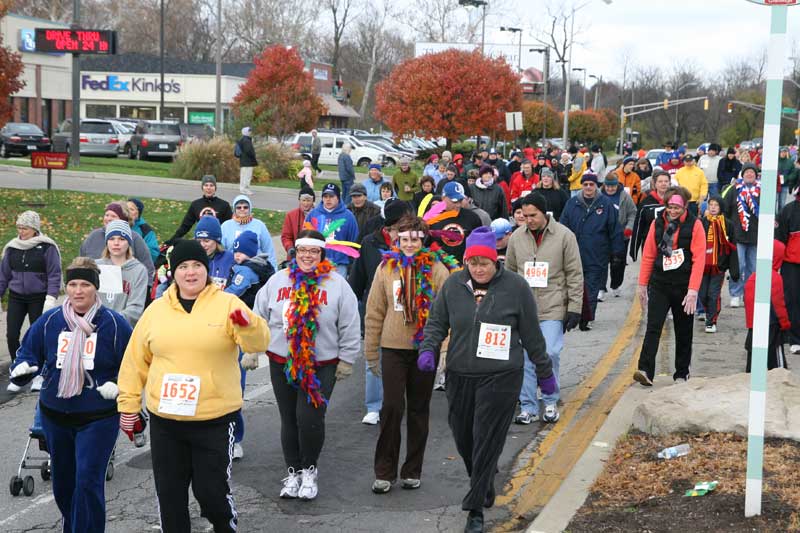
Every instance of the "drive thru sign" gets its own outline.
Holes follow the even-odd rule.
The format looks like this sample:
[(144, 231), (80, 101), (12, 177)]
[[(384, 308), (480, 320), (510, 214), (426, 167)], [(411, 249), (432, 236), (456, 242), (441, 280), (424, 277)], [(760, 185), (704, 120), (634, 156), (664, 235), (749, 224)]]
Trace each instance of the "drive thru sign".
[(52, 169), (65, 170), (68, 166), (69, 154), (65, 152), (31, 152), (31, 168), (36, 168), (47, 169), (47, 190), (51, 189)]

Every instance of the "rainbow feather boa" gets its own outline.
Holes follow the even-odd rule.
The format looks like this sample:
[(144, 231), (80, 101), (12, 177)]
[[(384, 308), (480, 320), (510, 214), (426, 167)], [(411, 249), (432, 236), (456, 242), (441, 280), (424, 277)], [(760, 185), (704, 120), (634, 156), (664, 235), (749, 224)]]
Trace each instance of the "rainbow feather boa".
[(383, 253), (382, 265), (386, 266), (391, 270), (398, 271), (410, 267), (416, 267), (416, 285), (414, 295), (414, 302), (416, 310), (416, 329), (413, 339), (414, 346), (418, 349), (423, 339), (423, 330), (428, 318), (434, 297), (432, 282), (432, 270), (435, 262), (440, 262), (451, 272), (462, 269), (456, 259), (440, 250), (431, 250), (423, 247), (416, 255), (410, 257), (405, 255), (398, 248), (394, 247), (388, 251)]
[(292, 301), (289, 311), (287, 334), (288, 354), (284, 369), (288, 383), (295, 387), (299, 387), (307, 394), (307, 401), (318, 407), (329, 402), (320, 392), (320, 383), (315, 371), (316, 358), (315, 353), (315, 339), (317, 332), (317, 317), (319, 313), (320, 295), (319, 287), (335, 267), (327, 260), (320, 262), (314, 271), (307, 273), (302, 271), (294, 259), (289, 266), (289, 275), (292, 285)]

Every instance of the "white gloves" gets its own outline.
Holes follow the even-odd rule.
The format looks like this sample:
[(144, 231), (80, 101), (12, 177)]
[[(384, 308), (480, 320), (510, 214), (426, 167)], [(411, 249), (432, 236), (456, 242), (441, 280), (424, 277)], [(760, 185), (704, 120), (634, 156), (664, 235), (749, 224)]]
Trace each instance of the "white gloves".
[(45, 299), (44, 305), (43, 308), (43, 312), (49, 311), (49, 310), (54, 308), (57, 306), (56, 297), (55, 297), (51, 295), (47, 295)]
[(254, 370), (258, 368), (259, 364), (259, 353), (244, 353), (240, 363), (242, 369), (247, 370)]
[(16, 366), (11, 372), (10, 376), (12, 379), (29, 374), (35, 374), (38, 370), (38, 366), (29, 366), (27, 362), (23, 362)]
[(116, 399), (119, 393), (119, 389), (116, 383), (109, 381), (100, 386), (95, 387), (97, 391), (105, 400), (112, 400)]

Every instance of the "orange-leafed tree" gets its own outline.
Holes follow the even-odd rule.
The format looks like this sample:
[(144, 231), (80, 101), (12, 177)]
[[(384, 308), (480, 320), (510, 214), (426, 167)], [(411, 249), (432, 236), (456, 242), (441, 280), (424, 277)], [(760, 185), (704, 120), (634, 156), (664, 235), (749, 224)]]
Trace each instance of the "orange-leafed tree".
[(575, 111), (570, 113), (569, 118), (569, 130), (571, 139), (582, 142), (602, 142), (614, 133), (613, 126), (605, 115), (598, 111), (591, 110), (587, 111)]
[[(2, 40), (2, 36), (0, 36), (0, 126), (4, 125), (12, 116), (13, 112), (13, 108), (9, 97), (19, 91), (25, 86), (25, 82), (20, 78), (24, 67), (20, 54), (12, 51), (3, 45)], [(8, 2), (0, 2), (0, 20), (5, 17), (9, 6)]]
[(234, 98), (232, 106), (238, 124), (249, 125), (257, 135), (272, 135), (281, 138), (290, 133), (297, 131), (308, 131), (316, 125), (320, 116), (327, 111), (316, 90), (311, 73), (304, 70), (304, 62), (296, 49), (280, 45), (267, 47), (254, 61), (254, 67)]
[(546, 131), (548, 137), (556, 137), (562, 135), (563, 123), (563, 114), (548, 103), (547, 107), (547, 111), (545, 115), (545, 105), (540, 101), (527, 101), (522, 104), (524, 134), (528, 137), (537, 139), (541, 137), (543, 131), (543, 127), (546, 115), (547, 124)]
[(522, 93), (519, 77), (503, 59), (485, 57), (478, 51), (470, 52), (451, 49), (440, 53), (430, 54), (407, 60), (396, 67), (376, 88), (375, 116), (385, 124), (396, 134), (415, 132), (432, 137), (446, 137), (449, 143), (460, 136), (478, 134), (491, 134), (505, 131), (505, 113), (522, 110)]

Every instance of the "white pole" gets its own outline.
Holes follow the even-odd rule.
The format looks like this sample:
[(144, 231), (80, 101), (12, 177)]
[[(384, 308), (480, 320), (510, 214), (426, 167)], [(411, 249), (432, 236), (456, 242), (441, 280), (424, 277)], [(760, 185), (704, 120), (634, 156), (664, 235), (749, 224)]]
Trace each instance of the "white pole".
[(572, 55), (572, 51), (574, 47), (574, 28), (575, 8), (573, 7), (571, 14), (571, 28), (569, 50), (566, 68), (565, 72), (567, 77), (565, 81), (566, 85), (565, 92), (565, 100), (563, 118), (563, 124), (562, 147), (565, 151), (568, 147), (569, 139), (569, 126), (568, 122), (569, 118), (570, 100), (571, 73)]

